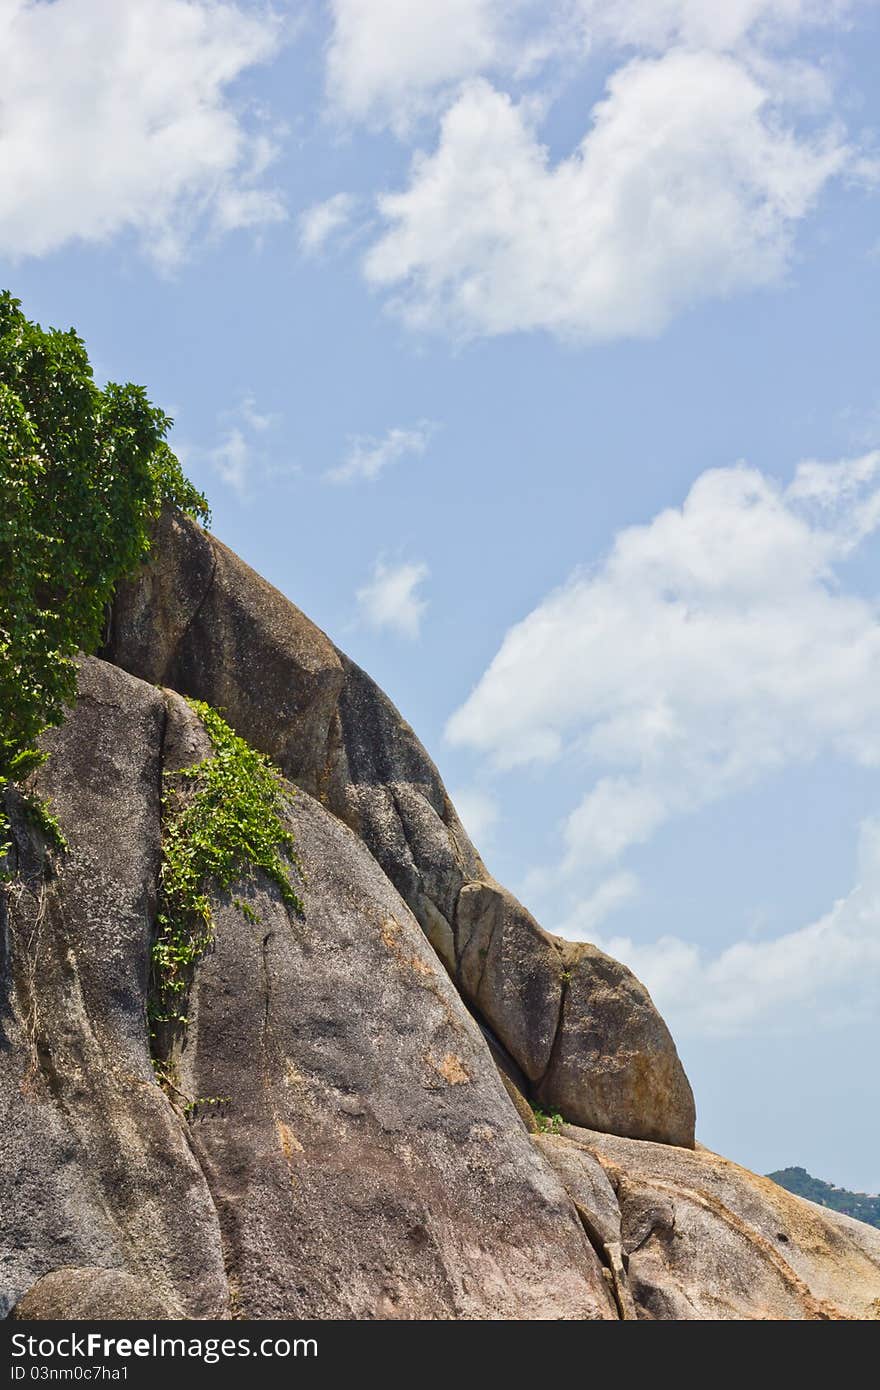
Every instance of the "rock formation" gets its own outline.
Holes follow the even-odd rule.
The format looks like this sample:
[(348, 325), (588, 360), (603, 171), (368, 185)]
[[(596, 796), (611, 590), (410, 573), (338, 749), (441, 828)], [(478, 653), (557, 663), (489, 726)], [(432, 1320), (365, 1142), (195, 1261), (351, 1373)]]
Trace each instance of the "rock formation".
[[(275, 760), (286, 776), (354, 830), (412, 911), (465, 998), (491, 1028), (543, 1105), (579, 1123), (635, 1137), (692, 1145), (694, 1136), (694, 1101), (671, 1038), (642, 985), (623, 967), (592, 947), (575, 946), (547, 935), (509, 893), (492, 880), (465, 832), (429, 755), (383, 692), (305, 616), (217, 540), (186, 518), (166, 511), (156, 540), (155, 560), (118, 593), (105, 657), (136, 676), (220, 707), (238, 733)], [(594, 1053), (588, 1075), (579, 1062), (586, 1048)]]
[[(50, 758), (36, 776), (71, 842), (64, 856), (51, 856), (15, 792), (6, 793), (15, 838), (0, 906), (0, 1147), (3, 1194), (0, 1242), (0, 1313), (16, 1317), (671, 1318), (860, 1318), (880, 1315), (880, 1232), (796, 1198), (695, 1145), (693, 1097), (670, 1036), (642, 984), (598, 949), (555, 940), (484, 869), (427, 754), (385, 695), (294, 607), (209, 534), (170, 511), (163, 516), (151, 562), (118, 592), (103, 657), (82, 662), (79, 701), (64, 726), (45, 738)], [(171, 1086), (156, 1083), (145, 1012), (162, 843), (162, 776), (210, 754), (204, 729), (182, 695), (218, 706), (238, 733), (273, 758), (296, 789), (289, 816), (306, 874), (301, 914), (263, 877), (214, 898), (215, 944), (197, 965)], [(559, 1133), (536, 1133), (533, 1103), (565, 1118)]]

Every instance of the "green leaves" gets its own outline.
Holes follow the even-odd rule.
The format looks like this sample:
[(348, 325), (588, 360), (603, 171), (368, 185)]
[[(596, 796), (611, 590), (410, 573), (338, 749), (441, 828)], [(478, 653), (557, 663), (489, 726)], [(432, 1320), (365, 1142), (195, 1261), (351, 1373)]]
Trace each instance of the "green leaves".
[(165, 439), (172, 421), (150, 403), (142, 387), (109, 383), (102, 391), (95, 384), (84, 345), (74, 331), (45, 330), (25, 318), (16, 299), (4, 291), (0, 295), (0, 785), (26, 776), (39, 759), (33, 747), (44, 728), (60, 723), (77, 690), (73, 658), (79, 650), (94, 651), (100, 642), (106, 606), (120, 577), (133, 569), (149, 550), (151, 525), (164, 503), (170, 503), (197, 517), (208, 519), (207, 500), (185, 478)]
[(556, 1135), (560, 1133), (564, 1122), (563, 1116), (558, 1112), (547, 1113), (537, 1106), (532, 1104), (532, 1109), (538, 1132)]
[[(222, 892), (262, 871), (275, 883), (284, 901), (299, 912), (302, 906), (294, 885), (294, 875), (302, 875), (293, 837), (283, 822), (287, 794), (283, 780), (271, 761), (234, 733), (217, 711), (204, 703), (190, 699), (189, 704), (202, 721), (214, 750), (213, 756), (189, 768), (166, 776), (163, 797), (163, 848), (157, 930), (152, 956), (151, 1014), (154, 1023), (174, 1027), (186, 1023), (184, 1008), (193, 966), (210, 946), (214, 931), (209, 892)], [(259, 920), (249, 904), (233, 899), (249, 922)]]

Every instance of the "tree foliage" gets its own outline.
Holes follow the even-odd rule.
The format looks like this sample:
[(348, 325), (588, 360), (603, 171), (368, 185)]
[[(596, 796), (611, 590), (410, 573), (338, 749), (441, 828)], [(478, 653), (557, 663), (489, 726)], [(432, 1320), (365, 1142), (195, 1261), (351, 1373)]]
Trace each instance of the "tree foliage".
[(854, 1192), (813, 1177), (802, 1167), (794, 1166), (770, 1173), (768, 1177), (788, 1191), (825, 1207), (845, 1214), (880, 1229), (880, 1195)]
[(149, 550), (151, 525), (166, 500), (195, 517), (208, 519), (207, 500), (185, 478), (165, 439), (172, 421), (149, 401), (143, 387), (113, 384), (97, 387), (83, 342), (74, 331), (46, 330), (28, 320), (9, 292), (0, 292), (0, 785), (21, 779), (42, 760), (35, 741), (45, 728), (59, 723), (76, 694), (75, 654), (94, 651), (100, 642), (106, 607), (118, 580), (137, 565)]

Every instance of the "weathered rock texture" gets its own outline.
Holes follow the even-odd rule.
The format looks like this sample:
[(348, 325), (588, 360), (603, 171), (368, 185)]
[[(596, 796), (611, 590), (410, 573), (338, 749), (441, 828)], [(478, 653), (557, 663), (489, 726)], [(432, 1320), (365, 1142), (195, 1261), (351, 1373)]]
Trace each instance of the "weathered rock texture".
[(866, 1224), (793, 1196), (767, 1178), (759, 1177), (700, 1146), (694, 1151), (564, 1126), (561, 1135), (536, 1140), (553, 1164), (611, 1266), (620, 1251), (623, 1295), (642, 1319), (755, 1320), (880, 1319), (880, 1232)]
[(197, 972), (186, 1044), (177, 1060), (178, 1105), (158, 1087), (151, 1064), (145, 1006), (159, 855), (161, 774), (206, 755), (205, 733), (186, 704), (104, 663), (92, 659), (82, 665), (79, 705), (51, 742), (52, 757), (39, 777), (72, 841), (54, 876), (45, 878), (38, 836), (13, 809), (18, 874), (3, 920), (6, 955), (0, 1164), (6, 1184), (0, 1277), (4, 1313), (20, 1302), (18, 1316), (94, 1316), (88, 1270), (100, 1267), (126, 1276), (105, 1301), (110, 1316), (120, 1295), (147, 1284), (160, 1305), (193, 1317), (389, 1317), (612, 1318), (617, 1314), (599, 1260), (559, 1179), (534, 1151), (474, 1022), (408, 908), (352, 831), (303, 792), (294, 799), (293, 825), (308, 875), (303, 916), (290, 912), (268, 880), (240, 887), (260, 919), (250, 923), (230, 898), (216, 902), (217, 941)]
[(534, 1100), (576, 1122), (619, 1133), (689, 1146), (694, 1138), (694, 1100), (673, 1042), (646, 991), (628, 970), (590, 946), (573, 946), (545, 933), (524, 908), (489, 876), (458, 818), (435, 767), (413, 732), (381, 690), (291, 603), (198, 525), (169, 511), (162, 518), (151, 562), (118, 592), (105, 657), (133, 674), (218, 706), (240, 734), (275, 759), (284, 772), (354, 830), (407, 904), (469, 1004), (490, 1027), (523, 1074)]
[(31, 1321), (60, 1320), (150, 1320), (179, 1319), (182, 1315), (178, 1305), (161, 1297), (150, 1284), (121, 1270), (97, 1267), (77, 1268), (57, 1268), (39, 1279), (8, 1314), (11, 1320)]
[(3, 944), (3, 996), (0, 1016), (0, 1172), (4, 1191), (0, 1207), (0, 1287), (6, 1311), (39, 1277), (57, 1268), (98, 1266), (122, 1269), (152, 1285), (158, 1297), (194, 1317), (223, 1316), (228, 1304), (218, 1218), (202, 1169), (192, 1153), (190, 1136), (156, 1084), (148, 1047), (145, 1005), (160, 848), (160, 787), (165, 704), (162, 694), (110, 666), (88, 661), (81, 674), (79, 703), (72, 718), (46, 741), (53, 755), (38, 777), (71, 844), (56, 877), (47, 877), (39, 836), (14, 812), (17, 880), (0, 895), (0, 938)]
[[(79, 700), (67, 723), (45, 740), (51, 758), (36, 776), (71, 842), (67, 855), (49, 854), (16, 792), (5, 795), (14, 830), (10, 880), (0, 892), (0, 1313), (23, 1319), (107, 1317), (284, 1318), (863, 1318), (880, 1314), (880, 1236), (693, 1146), (693, 1100), (670, 1037), (641, 984), (597, 949), (553, 939), (486, 872), (421, 745), (385, 696), (294, 608), (211, 537), (169, 513), (158, 535), (158, 558), (119, 594), (106, 656), (82, 663)], [(146, 1008), (160, 864), (162, 776), (210, 754), (203, 727), (177, 691), (209, 700), (299, 785), (289, 816), (306, 874), (303, 913), (288, 910), (272, 883), (259, 876), (214, 899), (215, 941), (194, 972), (186, 1032), (176, 1039), (164, 1090), (153, 1071)], [(565, 1115), (562, 1134), (538, 1133), (530, 1100)]]

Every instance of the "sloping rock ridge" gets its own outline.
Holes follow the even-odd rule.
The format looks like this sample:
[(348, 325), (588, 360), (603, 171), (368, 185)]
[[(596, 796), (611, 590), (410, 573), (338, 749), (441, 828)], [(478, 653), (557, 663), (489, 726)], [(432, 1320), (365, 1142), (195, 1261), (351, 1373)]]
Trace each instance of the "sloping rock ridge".
[[(79, 701), (64, 726), (49, 735), (35, 790), (50, 798), (71, 845), (52, 856), (14, 791), (5, 797), (15, 836), (0, 902), (0, 1315), (21, 1319), (140, 1318), (815, 1319), (880, 1317), (880, 1232), (804, 1201), (694, 1145), (694, 1101), (669, 1034), (640, 982), (598, 950), (555, 940), (483, 868), (425, 751), (385, 695), (292, 605), (198, 526), (166, 513), (151, 562), (119, 593), (103, 658), (82, 662)], [(176, 1041), (172, 1085), (157, 1084), (146, 1012), (162, 843), (162, 777), (209, 754), (207, 735), (182, 694), (209, 700), (296, 785), (289, 817), (306, 874), (301, 914), (262, 876), (214, 897), (215, 941), (194, 972), (186, 1032)], [(560, 1133), (536, 1133), (532, 1103), (562, 1113)]]
[(291, 913), (269, 880), (240, 890), (260, 920), (249, 922), (229, 897), (215, 902), (216, 941), (199, 968), (188, 1010), (190, 1021), (172, 1099), (155, 1083), (145, 1011), (160, 845), (160, 789), (163, 767), (195, 761), (206, 752), (201, 726), (181, 698), (94, 659), (81, 668), (79, 703), (65, 726), (48, 740), (53, 754), (39, 781), (68, 830), (70, 849), (47, 879), (38, 835), (13, 811), (18, 876), (3, 921), (8, 992), (3, 1013), (2, 1172), (13, 1188), (3, 1203), (2, 1276), (5, 1306), (71, 1309), (86, 1303), (95, 1269), (118, 1270), (135, 1284), (113, 1292), (130, 1309), (138, 1286), (175, 1317), (614, 1317), (600, 1259), (589, 1242), (560, 1180), (536, 1154), (490, 1059), (482, 1036), (408, 907), (353, 832), (306, 793), (295, 796), (292, 824), (308, 875), (303, 914)]
[[(578, 1123), (635, 1137), (691, 1146), (694, 1139), (694, 1102), (671, 1037), (641, 984), (625, 968), (592, 947), (573, 946), (545, 933), (526, 910), (489, 875), (460, 822), (432, 760), (384, 693), (293, 605), (197, 524), (168, 510), (162, 518), (152, 560), (117, 596), (105, 658), (145, 680), (220, 707), (237, 732), (276, 761), (284, 774), (354, 830), (410, 908), (467, 1001), (503, 1045), (540, 1104)], [(589, 1075), (580, 1064), (589, 1052)]]

